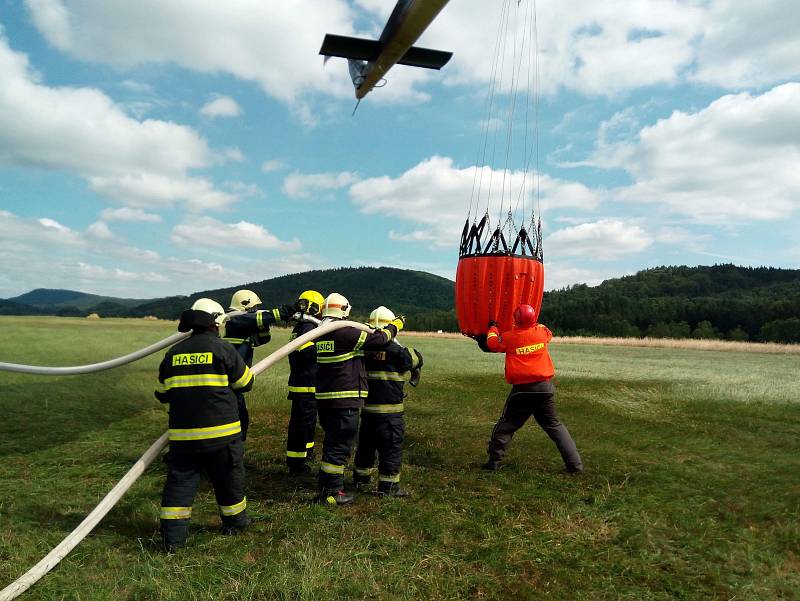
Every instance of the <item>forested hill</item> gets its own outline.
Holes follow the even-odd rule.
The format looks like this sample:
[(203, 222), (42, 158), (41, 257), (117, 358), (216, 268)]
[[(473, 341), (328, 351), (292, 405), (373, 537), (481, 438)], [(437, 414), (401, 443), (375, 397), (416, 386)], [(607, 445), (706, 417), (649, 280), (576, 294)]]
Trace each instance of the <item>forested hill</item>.
[(177, 318), (182, 310), (196, 298), (205, 297), (213, 298), (227, 307), (232, 293), (241, 288), (249, 289), (257, 293), (265, 305), (272, 306), (294, 302), (300, 292), (309, 289), (319, 290), (324, 296), (335, 291), (345, 295), (351, 303), (354, 317), (366, 317), (372, 309), (380, 305), (388, 306), (397, 313), (412, 315), (451, 313), (454, 305), (454, 281), (425, 272), (385, 267), (359, 267), (309, 271), (256, 282), (245, 283), (240, 286), (198, 292), (188, 297), (170, 297), (143, 304), (134, 309), (135, 314), (172, 318)]
[(386, 305), (396, 312), (406, 314), (418, 329), (443, 329), (456, 330), (454, 312), (454, 284), (451, 280), (425, 272), (384, 267), (361, 267), (318, 270), (247, 283), (232, 287), (200, 291), (190, 295), (135, 301), (96, 296), (73, 291), (39, 289), (15, 298), (0, 301), (0, 314), (82, 316), (95, 312), (104, 317), (141, 317), (150, 315), (166, 319), (175, 319), (199, 297), (210, 297), (227, 307), (233, 292), (242, 288), (250, 289), (258, 294), (266, 306), (271, 307), (294, 302), (301, 291), (314, 289), (326, 294), (336, 291), (345, 294), (351, 302), (354, 317), (365, 319), (372, 309), (380, 305)]
[[(545, 293), (541, 318), (556, 334), (565, 335), (724, 338), (738, 340), (800, 342), (800, 270), (736, 267), (731, 264), (708, 267), (665, 267), (645, 270), (631, 276), (608, 280), (595, 287), (581, 285)], [(214, 290), (199, 291), (189, 296), (178, 296), (146, 301), (100, 297), (67, 291), (40, 290), (12, 299), (0, 300), (0, 315), (50, 314), (79, 316), (94, 312), (104, 317), (141, 317), (150, 315), (173, 320), (198, 297), (210, 297), (227, 306), (233, 292), (240, 288), (253, 289), (269, 307), (292, 302), (302, 290), (315, 289), (325, 294), (335, 291), (345, 294), (353, 305), (353, 317), (364, 320), (372, 308), (382, 304), (409, 316), (409, 326), (418, 330), (458, 331), (454, 310), (454, 282), (425, 272), (382, 267), (363, 267), (310, 271)]]
[(789, 342), (800, 342), (800, 270), (769, 268), (748, 268), (731, 265), (718, 265), (709, 267), (664, 267), (645, 270), (631, 276), (608, 280), (595, 287), (581, 285), (546, 293), (542, 311), (544, 321), (556, 332), (563, 335), (642, 336), (683, 338), (687, 337)]

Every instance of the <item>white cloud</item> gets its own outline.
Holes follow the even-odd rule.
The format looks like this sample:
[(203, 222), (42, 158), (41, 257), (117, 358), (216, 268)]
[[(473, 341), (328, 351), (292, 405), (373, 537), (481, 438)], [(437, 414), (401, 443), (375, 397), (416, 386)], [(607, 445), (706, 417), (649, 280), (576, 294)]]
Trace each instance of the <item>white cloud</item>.
[(288, 175), (284, 180), (282, 188), (283, 192), (288, 196), (292, 198), (310, 198), (314, 195), (344, 188), (359, 180), (358, 174), (350, 172), (306, 174), (295, 172)]
[(200, 245), (202, 247), (210, 246), (234, 249), (247, 248), (253, 248), (275, 250), (289, 252), (298, 250), (301, 246), (299, 240), (283, 241), (260, 225), (242, 221), (232, 224), (228, 224), (209, 218), (200, 218), (188, 223), (181, 224), (173, 228), (171, 239), (175, 243), (182, 246)]
[(27, 0), (26, 4), (39, 31), (57, 48), (83, 60), (107, 63), (124, 68), (150, 63), (174, 63), (186, 68), (207, 73), (229, 73), (243, 80), (256, 82), (271, 96), (287, 101), (298, 99), (307, 91), (320, 91), (344, 96), (352, 94), (344, 61), (337, 61), (336, 68), (322, 69), (322, 58), (315, 60), (324, 34), (329, 31), (352, 36), (354, 13), (345, 0), (306, 0), (301, 5), (296, 2), (264, 2), (260, 0), (240, 0), (233, 6), (213, 0), (142, 0), (135, 2), (104, 0), (87, 0), (69, 3), (62, 0)]
[(789, 217), (800, 205), (800, 82), (776, 87), (756, 97), (748, 93), (724, 96), (696, 113), (676, 111), (670, 116), (640, 130), (633, 140), (600, 143), (590, 163), (600, 167), (625, 169), (636, 183), (614, 190), (614, 196), (621, 200), (651, 203), (703, 223), (741, 223), (744, 219), (775, 220)]
[(234, 196), (217, 191), (210, 182), (190, 175), (191, 171), (209, 166), (219, 160), (204, 140), (191, 128), (164, 121), (152, 120), (138, 121), (131, 118), (104, 93), (90, 88), (49, 87), (39, 82), (41, 78), (32, 71), (26, 56), (11, 50), (0, 31), (0, 164), (70, 171), (87, 178), (95, 190), (132, 206), (147, 207), (184, 203), (205, 208), (221, 208), (236, 201)]
[[(125, 2), (121, 0), (25, 0), (35, 25), (53, 46), (83, 60), (108, 63), (124, 68), (143, 64), (171, 62), (202, 73), (230, 73), (240, 79), (257, 82), (267, 94), (287, 102), (304, 123), (316, 122), (308, 91), (343, 97), (353, 96), (345, 60), (333, 60), (322, 70), (322, 60), (314, 60), (325, 32), (377, 37), (393, 3), (377, 0), (358, 0), (354, 6), (343, 0), (305, 0), (299, 20), (297, 3), (239, 0), (233, 10), (214, 0), (189, 0)], [(733, 89), (782, 81), (800, 74), (800, 47), (795, 25), (800, 17), (795, 0), (768, 0), (746, 3), (723, 0), (694, 1), (676, 0), (631, 0), (623, 3), (571, 0), (568, 11), (558, 0), (541, 0), (537, 3), (541, 80), (545, 93), (564, 88), (592, 95), (614, 95), (641, 87), (692, 80)], [(490, 79), (502, 3), (479, 0), (461, 0), (449, 3), (420, 40), (419, 45), (453, 51), (454, 57), (441, 74), (398, 66), (390, 72), (388, 87), (374, 92), (374, 99), (420, 102), (428, 97), (418, 89), (428, 81), (442, 79), (452, 84), (485, 85)], [(518, 42), (526, 37), (526, 4), (509, 3), (511, 12), (505, 45), (507, 54), (512, 54), (515, 35)], [(355, 22), (363, 22), (364, 11), (368, 11), (368, 32), (357, 32)]]
[(653, 239), (639, 225), (621, 220), (602, 220), (594, 222), (586, 223), (558, 230), (546, 238), (544, 245), (548, 252), (561, 257), (588, 257), (599, 260), (614, 260), (630, 254), (640, 252), (651, 246)]
[[(534, 176), (518, 171), (508, 174), (504, 181), (504, 173), (487, 167), (477, 173), (474, 167), (457, 168), (450, 157), (433, 156), (419, 163), (396, 178), (385, 176), (366, 179), (351, 186), (350, 197), (363, 213), (384, 215), (408, 222), (414, 227), (411, 232), (392, 231), (391, 238), (395, 240), (416, 241), (431, 241), (432, 245), (442, 248), (451, 247), (459, 238), (473, 193), (476, 200), (472, 203), (472, 215), (482, 215), (487, 207), (495, 224), (499, 213), (505, 216), (511, 202), (518, 218), (518, 226), (526, 225), (533, 202)], [(602, 195), (580, 184), (563, 181), (542, 174), (540, 181), (541, 203), (544, 208), (557, 204), (561, 208), (594, 208), (599, 202)], [(525, 198), (525, 211), (522, 210), (521, 198)], [(501, 198), (505, 200), (501, 211)], [(505, 195), (500, 193), (505, 186)]]
[(102, 219), (106, 221), (129, 222), (135, 222), (158, 223), (162, 221), (161, 217), (156, 214), (146, 212), (140, 209), (134, 209), (127, 207), (123, 207), (116, 209), (106, 208), (101, 213)]
[(233, 98), (226, 96), (220, 96), (206, 103), (200, 110), (201, 115), (214, 118), (217, 117), (226, 117), (228, 118), (240, 116), (243, 110)]
[(0, 210), (0, 262), (4, 267), (0, 280), (0, 297), (8, 298), (42, 286), (70, 289), (99, 294), (132, 298), (152, 298), (242, 284), (246, 282), (326, 265), (319, 257), (293, 253), (265, 259), (257, 259), (241, 253), (238, 246), (232, 248), (232, 260), (223, 265), (219, 262), (162, 255), (154, 251), (125, 245), (118, 240), (93, 237), (88, 230), (82, 234), (49, 218), (28, 219)]
[(271, 173), (285, 169), (287, 166), (283, 161), (277, 160), (269, 160), (262, 163), (261, 170), (266, 173)]
[(697, 51), (697, 67), (691, 76), (693, 80), (730, 89), (739, 89), (756, 86), (762, 86), (793, 78), (800, 74), (800, 38), (797, 31), (797, 25), (800, 21), (800, 5), (794, 0), (761, 0), (757, 2), (745, 2), (730, 0), (716, 0), (708, 4), (706, 22)]
[(164, 283), (170, 281), (166, 276), (153, 272), (138, 272), (126, 271), (119, 268), (107, 268), (100, 266), (85, 263), (78, 261), (78, 273), (79, 277), (85, 280), (99, 281), (108, 280), (113, 280), (125, 282), (137, 282)]
[(87, 235), (93, 238), (108, 240), (115, 239), (115, 236), (104, 221), (96, 221), (87, 228)]

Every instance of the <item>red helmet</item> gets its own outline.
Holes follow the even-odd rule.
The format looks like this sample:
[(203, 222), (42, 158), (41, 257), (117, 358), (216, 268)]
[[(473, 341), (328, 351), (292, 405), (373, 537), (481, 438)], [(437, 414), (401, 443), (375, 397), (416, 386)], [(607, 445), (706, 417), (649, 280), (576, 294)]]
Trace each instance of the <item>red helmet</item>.
[(521, 304), (515, 309), (514, 316), (514, 322), (516, 326), (521, 329), (527, 329), (533, 326), (536, 322), (536, 312), (532, 306), (525, 304)]

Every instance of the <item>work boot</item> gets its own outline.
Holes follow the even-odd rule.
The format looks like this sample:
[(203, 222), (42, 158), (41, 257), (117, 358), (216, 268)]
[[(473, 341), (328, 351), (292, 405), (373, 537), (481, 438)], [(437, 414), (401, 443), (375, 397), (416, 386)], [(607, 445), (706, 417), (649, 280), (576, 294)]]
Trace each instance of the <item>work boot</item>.
[(399, 483), (395, 482), (379, 482), (377, 492), (380, 496), (403, 497), (409, 496), (410, 494), (407, 490), (401, 489)]
[(566, 472), (572, 474), (583, 473), (584, 469), (582, 465), (579, 465), (575, 466), (567, 466), (565, 469)]
[(496, 471), (502, 468), (500, 460), (491, 459), (491, 457), (487, 462), (482, 465), (481, 468), (488, 471)]
[(359, 491), (367, 490), (370, 486), (371, 482), (371, 475), (360, 475), (354, 472), (353, 477), (353, 481), (355, 489)]
[(305, 463), (300, 464), (290, 464), (288, 467), (288, 473), (290, 477), (300, 477), (312, 474), (312, 469), (309, 465)]
[(334, 506), (345, 505), (353, 502), (354, 498), (352, 495), (347, 495), (343, 489), (339, 490), (333, 489), (323, 489), (319, 494), (316, 500), (319, 504), (323, 505)]
[(251, 523), (250, 517), (246, 515), (241, 519), (240, 519), (235, 522), (227, 522), (223, 521), (221, 528), (221, 533), (224, 535), (235, 535), (244, 532), (248, 528)]

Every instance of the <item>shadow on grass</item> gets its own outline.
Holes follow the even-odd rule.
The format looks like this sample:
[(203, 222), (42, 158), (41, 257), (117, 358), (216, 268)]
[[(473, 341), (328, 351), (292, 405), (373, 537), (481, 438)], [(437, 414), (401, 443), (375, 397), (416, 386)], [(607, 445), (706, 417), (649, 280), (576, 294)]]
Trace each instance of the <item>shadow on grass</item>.
[(2, 415), (0, 422), (0, 456), (29, 453), (57, 446), (80, 438), (90, 432), (102, 430), (113, 424), (152, 409), (152, 404), (148, 396), (132, 393), (130, 386), (123, 381), (105, 379), (100, 383), (91, 379), (59, 378), (54, 380), (4, 386), (0, 404)]

